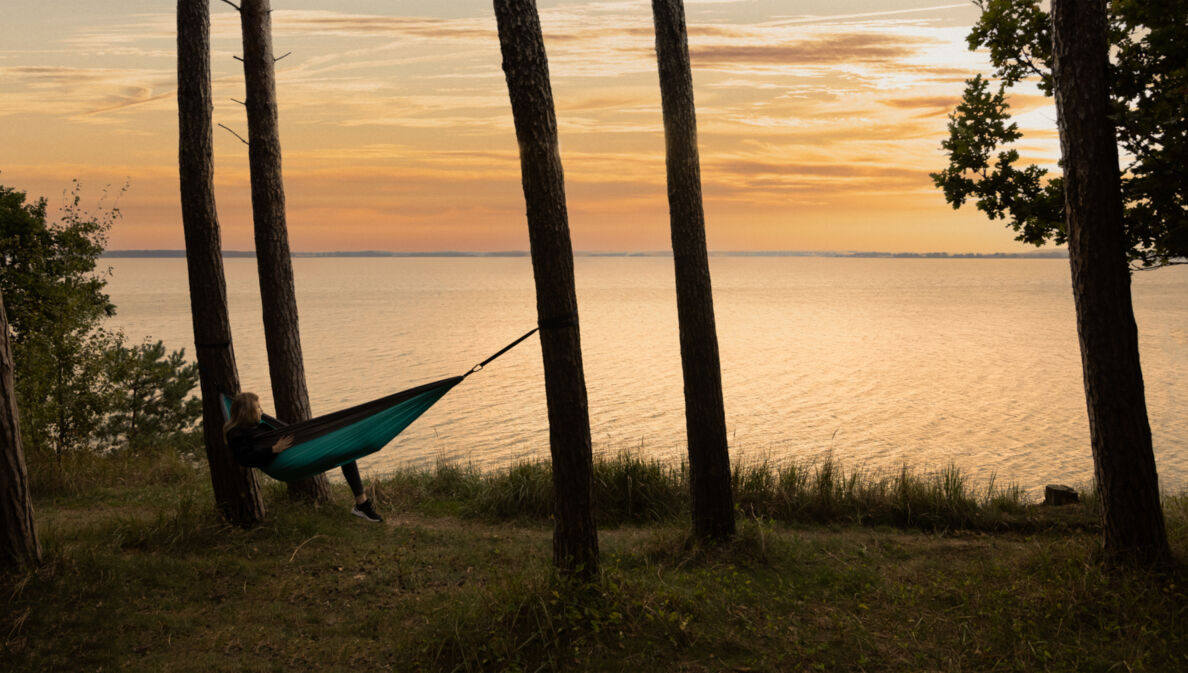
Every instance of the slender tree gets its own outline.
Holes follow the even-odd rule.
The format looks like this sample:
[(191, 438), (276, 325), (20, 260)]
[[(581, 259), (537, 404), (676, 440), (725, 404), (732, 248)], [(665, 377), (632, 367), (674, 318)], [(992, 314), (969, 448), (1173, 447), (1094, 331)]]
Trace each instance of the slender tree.
[(553, 100), (543, 36), (534, 0), (494, 0), (502, 58), (519, 146), (541, 335), (555, 492), (554, 562), (564, 573), (589, 579), (597, 572), (598, 543), (592, 508), (592, 452), (577, 312), (573, 260)]
[[(239, 7), (243, 39), (251, 189), (257, 263), (271, 385), (277, 417), (289, 423), (311, 418), (299, 331), (297, 306), (285, 211), (285, 197), (281, 166), (281, 156), (269, 0), (242, 0)], [(290, 495), (322, 502), (329, 501), (330, 492), (327, 478), (322, 474), (306, 480), (289, 483)]]
[(254, 473), (236, 463), (225, 443), (222, 431), (224, 417), (218, 393), (234, 393), (240, 389), (232, 342), (221, 248), (221, 240), (213, 186), (212, 103), (210, 65), (210, 25), (208, 0), (177, 0), (179, 146), (179, 176), (192, 316), (203, 406), (204, 439), (216, 504), (227, 520), (242, 525), (250, 525), (262, 520), (264, 509)]
[(726, 539), (735, 533), (735, 525), (721, 375), (703, 211), (693, 87), (687, 40), (683, 0), (652, 0), (666, 145), (667, 177), (671, 235), (675, 269), (679, 330), (684, 386), (686, 424), (691, 483), (694, 533), (701, 538)]
[(1052, 0), (1055, 101), (1064, 169), (1064, 203), (1072, 278), (1095, 471), (1102, 504), (1105, 552), (1108, 561), (1150, 567), (1162, 565), (1170, 559), (1146, 407), (1127, 263), (1118, 153), (1109, 99), (1106, 0)]
[(14, 377), (14, 365), (10, 340), (10, 331), (2, 295), (0, 295), (0, 527), (0, 567), (17, 567), (30, 562), (35, 563), (41, 561), (41, 549), (34, 522), (25, 461), (21, 441)]

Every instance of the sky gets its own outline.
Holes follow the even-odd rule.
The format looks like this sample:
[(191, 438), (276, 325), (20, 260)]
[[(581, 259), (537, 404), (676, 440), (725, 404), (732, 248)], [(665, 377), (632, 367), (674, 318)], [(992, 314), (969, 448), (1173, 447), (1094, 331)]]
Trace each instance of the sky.
[[(964, 38), (980, 12), (972, 3), (937, 0), (685, 0), (693, 71), (708, 244), (711, 250), (768, 250), (1016, 252), (1029, 250), (1000, 222), (991, 222), (970, 206), (954, 212), (927, 176), (946, 164), (940, 144), (966, 78), (990, 70), (986, 54), (968, 51)], [(491, 0), (273, 0), (273, 36), (276, 68), (290, 243), (293, 250), (497, 251), (529, 248), (516, 144)], [(74, 178), (81, 182), (84, 205), (118, 204), (122, 216), (109, 234), (109, 249), (182, 249), (177, 172), (175, 5), (167, 0), (3, 0), (0, 18), (0, 183), (60, 205)], [(669, 246), (663, 132), (650, 3), (645, 0), (538, 0), (554, 93), (573, 247), (589, 251), (663, 250)], [(253, 249), (247, 147), (231, 133), (215, 127), (215, 182), (224, 249)], [(242, 66), (238, 14), (230, 5), (211, 0), (214, 121), (246, 136)], [(1036, 91), (1011, 99), (1024, 135), (1022, 158), (1053, 167), (1058, 153), (1054, 108)]]

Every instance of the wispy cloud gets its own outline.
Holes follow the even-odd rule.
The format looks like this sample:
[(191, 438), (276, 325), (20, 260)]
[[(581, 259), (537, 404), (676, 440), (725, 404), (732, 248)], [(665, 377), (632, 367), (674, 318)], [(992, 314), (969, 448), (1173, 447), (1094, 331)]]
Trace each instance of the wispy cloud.
[(11, 78), (21, 84), (37, 89), (80, 86), (97, 82), (108, 81), (123, 74), (121, 70), (54, 66), (39, 66), (20, 66), (0, 68), (0, 77)]
[(155, 93), (151, 87), (125, 87), (122, 91), (113, 94), (99, 101), (99, 107), (88, 110), (85, 114), (92, 115), (115, 111), (162, 100), (171, 99), (176, 96), (177, 91), (172, 89)]
[(777, 25), (800, 25), (808, 23), (835, 23), (855, 19), (864, 19), (912, 14), (930, 13), (947, 10), (958, 9), (969, 10), (969, 3), (958, 3), (923, 7), (855, 13), (806, 16), (782, 17), (773, 22)]
[(944, 109), (952, 109), (956, 104), (960, 102), (960, 98), (955, 96), (924, 96), (920, 97), (892, 98), (879, 101), (885, 105), (897, 108), (913, 110), (941, 108)]
[(902, 59), (915, 53), (914, 46), (925, 41), (919, 38), (873, 33), (843, 33), (823, 36), (822, 38), (781, 44), (732, 44), (700, 45), (691, 49), (690, 56), (694, 65), (711, 67), (737, 63), (745, 65), (779, 65), (789, 67), (801, 65), (832, 65), (876, 62), (880, 63), (895, 59)]
[(0, 82), (7, 82), (0, 94), (0, 116), (37, 114), (48, 116), (63, 116), (79, 122), (96, 123), (94, 116), (167, 99), (174, 93), (174, 74), (140, 69), (92, 68), (54, 66), (16, 66), (0, 68)]
[(445, 19), (418, 17), (351, 14), (328, 11), (310, 11), (278, 10), (273, 13), (273, 29), (279, 35), (310, 35), (328, 37), (365, 37), (408, 38), (432, 40), (458, 40), (465, 41), (481, 39), (497, 41), (494, 20), (468, 19)]

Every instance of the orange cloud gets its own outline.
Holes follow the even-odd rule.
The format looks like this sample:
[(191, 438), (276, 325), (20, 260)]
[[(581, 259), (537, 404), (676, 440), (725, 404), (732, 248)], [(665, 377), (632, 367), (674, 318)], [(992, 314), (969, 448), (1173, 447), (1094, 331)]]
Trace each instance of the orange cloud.
[(939, 108), (948, 110), (953, 108), (959, 103), (961, 99), (955, 96), (927, 96), (923, 97), (893, 98), (879, 101), (885, 105), (897, 108), (913, 110), (927, 109), (926, 110)]
[(921, 39), (895, 35), (872, 33), (829, 34), (817, 39), (774, 45), (701, 45), (691, 48), (690, 55), (693, 66), (718, 67), (735, 63), (754, 65), (830, 65), (884, 61), (905, 58), (915, 53), (915, 47), (928, 41)]

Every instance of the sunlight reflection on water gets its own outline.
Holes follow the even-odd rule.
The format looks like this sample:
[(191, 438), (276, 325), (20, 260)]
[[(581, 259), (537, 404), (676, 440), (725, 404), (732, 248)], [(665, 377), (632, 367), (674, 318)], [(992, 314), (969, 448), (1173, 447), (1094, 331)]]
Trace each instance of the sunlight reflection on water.
[[(996, 476), (1032, 491), (1052, 482), (1088, 483), (1092, 469), (1068, 267), (1064, 260), (962, 260), (714, 257), (711, 262), (732, 459), (809, 460), (832, 454), (847, 466), (890, 471), (905, 463), (924, 471), (954, 462), (978, 481)], [(294, 260), (308, 386), (314, 413), (323, 413), (466, 370), (532, 327), (536, 314), (530, 263), (527, 258), (304, 258)], [(683, 402), (671, 258), (577, 258), (576, 262), (583, 349), (595, 452), (631, 449), (676, 462), (684, 453)], [(496, 468), (524, 459), (548, 458), (547, 426), (539, 345), (533, 337), (454, 390), (385, 450), (361, 462), (374, 473), (445, 458)], [(1148, 403), (1162, 485), (1166, 491), (1188, 486), (1188, 338), (1188, 267), (1137, 274), (1134, 293)], [(112, 323), (134, 340), (147, 337), (193, 353), (184, 259), (108, 259), (114, 273), (108, 288), (119, 313)], [(254, 259), (228, 259), (226, 265), (236, 355), (244, 388), (270, 398)]]

